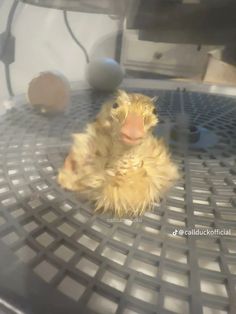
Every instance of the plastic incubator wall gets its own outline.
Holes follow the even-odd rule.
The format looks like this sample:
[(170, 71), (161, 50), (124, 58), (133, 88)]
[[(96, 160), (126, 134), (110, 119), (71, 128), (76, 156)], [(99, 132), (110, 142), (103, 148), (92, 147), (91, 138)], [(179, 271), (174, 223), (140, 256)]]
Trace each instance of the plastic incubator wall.
[[(29, 82), (42, 71), (58, 71), (66, 77), (71, 82), (79, 82), (82, 86), (86, 85), (85, 73), (86, 65), (86, 61), (84, 53), (73, 40), (68, 32), (63, 17), (63, 11), (55, 9), (39, 7), (19, 2), (12, 21), (11, 32), (15, 39), (15, 60), (9, 67), (10, 85), (11, 83), (13, 95), (20, 95), (26, 93)], [(92, 14), (76, 12), (68, 12), (68, 19), (72, 30), (76, 37), (82, 42), (90, 57), (90, 59), (102, 57), (109, 57), (114, 58), (115, 52), (116, 36), (118, 28), (118, 22), (103, 14)], [(0, 0), (0, 34), (6, 31), (10, 11), (14, 1), (10, 0)], [(0, 110), (3, 111), (4, 104), (10, 97), (7, 86), (5, 70), (3, 62), (0, 62)], [(0, 35), (0, 55), (3, 48), (3, 40)]]

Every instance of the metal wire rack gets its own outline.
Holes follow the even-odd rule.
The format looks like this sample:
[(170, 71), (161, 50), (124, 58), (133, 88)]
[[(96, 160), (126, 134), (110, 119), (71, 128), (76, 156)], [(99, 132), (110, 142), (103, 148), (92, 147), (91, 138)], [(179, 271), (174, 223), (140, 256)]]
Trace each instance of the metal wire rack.
[[(148, 212), (140, 219), (132, 220), (126, 219), (118, 220), (102, 215), (94, 215), (90, 203), (79, 201), (75, 194), (63, 190), (56, 182), (56, 175), (70, 146), (72, 133), (81, 131), (89, 120), (95, 116), (105, 96), (87, 91), (79, 92), (73, 96), (70, 110), (65, 115), (50, 117), (39, 115), (28, 105), (18, 106), (1, 117), (0, 128), (0, 295), (24, 313), (57, 314), (63, 313), (140, 314), (162, 313), (201, 314), (218, 314), (235, 313), (236, 309), (236, 127), (236, 100), (232, 98), (185, 91), (140, 90), (137, 91), (151, 96), (159, 94), (158, 110), (162, 127), (176, 123), (176, 118), (181, 112), (188, 116), (192, 124), (206, 129), (217, 138), (213, 145), (197, 147), (186, 144), (184, 150), (178, 145), (171, 145), (173, 155), (180, 168), (181, 178), (161, 204), (157, 204), (153, 212)], [(230, 229), (231, 235), (199, 236), (173, 235), (173, 231), (188, 228), (198, 228), (202, 230)]]

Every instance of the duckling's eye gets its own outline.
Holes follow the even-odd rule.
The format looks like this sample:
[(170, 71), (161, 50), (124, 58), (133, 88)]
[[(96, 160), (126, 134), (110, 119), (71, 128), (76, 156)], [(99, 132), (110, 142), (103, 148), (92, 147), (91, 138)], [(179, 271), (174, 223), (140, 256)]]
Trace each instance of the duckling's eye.
[(157, 111), (155, 107), (152, 112), (154, 115), (157, 115)]
[(112, 106), (113, 109), (117, 109), (119, 106), (119, 104), (115, 102)]

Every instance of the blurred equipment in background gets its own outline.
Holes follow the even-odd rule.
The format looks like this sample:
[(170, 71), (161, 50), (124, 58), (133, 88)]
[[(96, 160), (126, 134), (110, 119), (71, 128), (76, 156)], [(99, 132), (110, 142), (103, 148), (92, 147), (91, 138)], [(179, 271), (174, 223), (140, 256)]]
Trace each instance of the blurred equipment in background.
[(8, 92), (10, 96), (14, 96), (14, 93), (12, 87), (11, 81), (10, 66), (15, 60), (15, 38), (12, 34), (12, 24), (16, 10), (18, 5), (18, 1), (16, 0), (12, 4), (8, 17), (5, 31), (2, 33), (0, 33), (0, 61), (2, 61), (4, 65), (4, 69), (5, 73), (6, 81)]
[[(236, 79), (232, 80), (232, 68), (228, 71), (224, 65), (217, 60), (233, 65), (235, 70), (236, 57), (234, 44), (236, 40), (236, 21), (235, 17), (236, 7), (236, 2), (232, 0), (151, 0), (147, 1), (143, 0), (135, 0), (130, 2), (130, 6), (127, 12), (127, 16), (123, 39), (122, 56), (122, 63), (130, 70), (138, 72), (140, 77), (140, 71), (155, 74), (163, 74), (173, 78), (188, 78), (186, 79), (205, 81), (205, 77), (209, 78), (209, 54), (217, 49), (224, 52), (221, 59), (216, 58), (217, 67), (223, 74), (221, 80), (211, 70), (211, 82), (236, 84)], [(223, 65), (224, 69), (220, 70)]]
[(43, 7), (53, 8), (58, 9), (72, 11), (77, 11), (81, 12), (90, 13), (116, 15), (123, 15), (126, 7), (126, 0), (89, 0), (20, 0), (26, 3)]
[(29, 102), (33, 107), (41, 112), (46, 114), (57, 113), (63, 112), (69, 104), (70, 98), (70, 88), (69, 83), (65, 77), (61, 74), (53, 72), (43, 72), (45, 73), (40, 73), (40, 75), (30, 81), (28, 89), (28, 98)]
[(148, 0), (150, 1), (141, 0), (134, 2), (133, 10), (129, 10), (129, 15), (127, 21), (127, 28), (135, 29), (139, 29), (139, 38), (143, 40), (158, 41), (158, 42), (192, 44), (203, 45), (224, 45), (235, 41), (236, 37), (236, 21), (235, 16), (236, 2), (233, 0), (167, 0)]

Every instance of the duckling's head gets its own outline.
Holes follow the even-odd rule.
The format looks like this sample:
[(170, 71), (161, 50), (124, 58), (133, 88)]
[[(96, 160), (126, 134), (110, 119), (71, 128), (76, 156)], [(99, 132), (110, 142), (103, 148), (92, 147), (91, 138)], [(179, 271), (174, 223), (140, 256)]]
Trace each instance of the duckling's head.
[(103, 122), (103, 125), (106, 125), (113, 138), (119, 141), (126, 145), (130, 146), (134, 146), (140, 144), (146, 137), (150, 133), (152, 129), (158, 122), (158, 118), (156, 108), (154, 104), (158, 97), (151, 98), (142, 94), (132, 93), (129, 94), (122, 90), (119, 90), (114, 98), (110, 101), (104, 105), (99, 116), (100, 122)]

